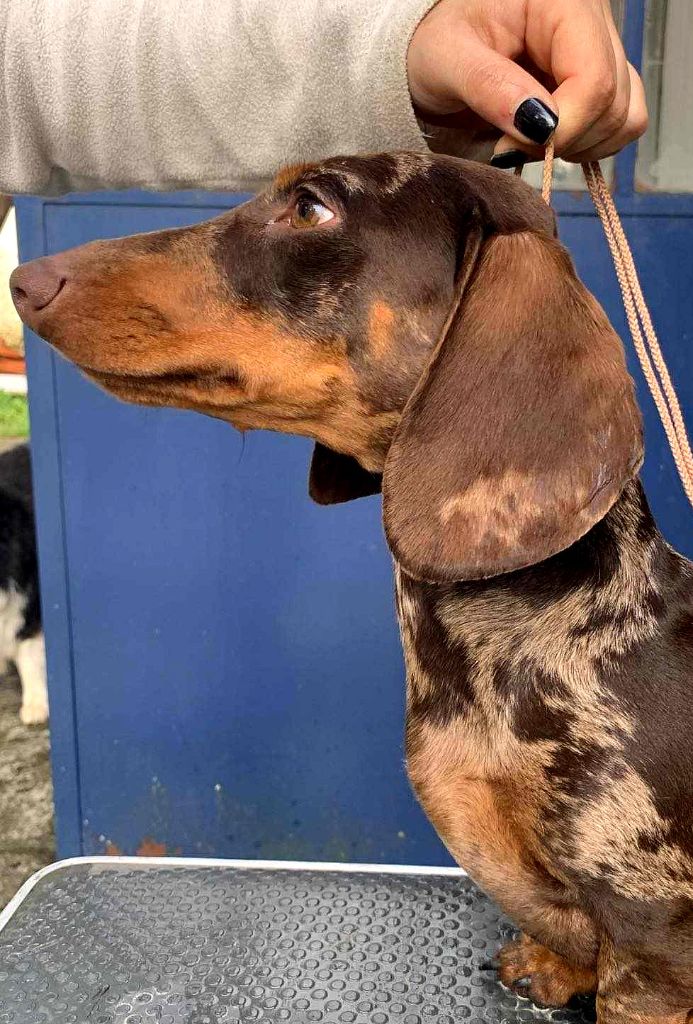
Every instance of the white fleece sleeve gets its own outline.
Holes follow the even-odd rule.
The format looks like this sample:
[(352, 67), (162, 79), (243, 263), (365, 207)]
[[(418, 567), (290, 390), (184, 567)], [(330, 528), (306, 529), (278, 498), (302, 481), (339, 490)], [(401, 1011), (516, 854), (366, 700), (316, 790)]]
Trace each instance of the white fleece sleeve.
[(334, 154), (400, 148), (425, 150), (426, 142), (413, 111), (407, 85), (406, 54), (412, 32), (435, 0), (180, 0), (1, 0), (0, 191), (11, 193), (50, 193), (98, 188), (143, 187), (153, 189), (193, 188), (251, 190), (265, 182), (282, 163), (314, 159)]

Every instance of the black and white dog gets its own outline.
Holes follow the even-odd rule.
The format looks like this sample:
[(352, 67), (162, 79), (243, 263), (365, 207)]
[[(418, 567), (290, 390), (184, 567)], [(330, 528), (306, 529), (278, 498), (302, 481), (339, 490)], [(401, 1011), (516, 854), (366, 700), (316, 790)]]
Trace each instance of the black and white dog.
[(0, 669), (9, 662), (14, 663), (20, 677), (22, 690), (21, 721), (25, 724), (42, 724), (48, 719), (45, 653), (41, 619), (32, 487), (30, 450), (28, 444), (22, 444), (0, 455)]

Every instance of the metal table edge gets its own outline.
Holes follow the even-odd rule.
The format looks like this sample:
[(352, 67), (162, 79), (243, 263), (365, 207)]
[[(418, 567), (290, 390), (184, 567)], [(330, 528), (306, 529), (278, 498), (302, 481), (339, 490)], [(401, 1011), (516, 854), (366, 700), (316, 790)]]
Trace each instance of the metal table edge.
[(47, 876), (71, 867), (95, 865), (111, 867), (162, 868), (186, 869), (195, 868), (229, 868), (238, 870), (271, 871), (282, 870), (291, 872), (304, 871), (337, 872), (347, 874), (386, 874), (407, 876), (454, 877), (467, 877), (467, 872), (458, 867), (351, 863), (337, 862), (283, 861), (178, 857), (95, 856), (63, 859), (41, 868), (28, 879), (0, 913), (0, 933), (9, 922), (13, 916), (37, 885)]

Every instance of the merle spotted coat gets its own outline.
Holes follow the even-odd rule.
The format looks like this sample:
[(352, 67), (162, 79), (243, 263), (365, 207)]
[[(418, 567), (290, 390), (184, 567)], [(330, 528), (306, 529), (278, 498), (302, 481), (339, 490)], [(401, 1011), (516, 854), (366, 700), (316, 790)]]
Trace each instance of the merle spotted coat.
[(498, 171), (443, 157), (393, 154), (335, 159), (282, 171), (270, 189), (245, 205), (202, 225), (91, 245), (21, 267), (13, 281), (15, 300), (27, 323), (107, 390), (127, 401), (190, 408), (227, 420), (239, 429), (262, 428), (305, 434), (316, 440), (309, 491), (324, 504), (383, 490), (385, 531), (395, 559), (397, 602), (407, 666), (407, 760), (411, 782), (429, 817), (454, 856), (522, 928), (524, 937), (501, 951), (502, 978), (542, 1004), (564, 1004), (574, 993), (596, 991), (600, 1024), (684, 1024), (693, 1006), (693, 567), (666, 544), (653, 520), (637, 476), (642, 457), (640, 421), (620, 342), (556, 239), (553, 216), (527, 185)]

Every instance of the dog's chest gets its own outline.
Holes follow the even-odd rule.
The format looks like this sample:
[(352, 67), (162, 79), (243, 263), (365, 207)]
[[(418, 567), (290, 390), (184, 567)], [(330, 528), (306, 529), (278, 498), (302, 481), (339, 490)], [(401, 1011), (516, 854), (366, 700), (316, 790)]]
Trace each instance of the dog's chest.
[(470, 711), (472, 705), (478, 702), (478, 682), (483, 670), (483, 658), (459, 637), (457, 630), (446, 614), (451, 598), (451, 588), (422, 583), (409, 577), (396, 564), (395, 571), (397, 610), (408, 681), (408, 712), (417, 712), (425, 702), (427, 716), (442, 719)]
[(604, 687), (589, 658), (591, 648), (579, 651), (568, 635), (572, 627), (571, 602), (539, 612), (511, 595), (484, 586), (476, 588), (423, 584), (396, 568), (397, 607), (407, 672), (407, 720), (408, 752), (427, 773), (453, 769), (471, 777), (521, 781), (529, 771), (535, 789), (557, 750), (566, 744), (579, 744), (600, 727), (627, 728), (614, 706), (604, 707)]
[[(488, 660), (459, 641), (442, 611), (447, 596), (441, 589), (413, 581), (396, 566), (395, 574), (398, 617), (407, 673), (407, 723), (408, 741), (416, 734), (417, 761), (425, 760), (431, 771), (438, 765), (455, 765), (477, 776), (517, 771), (518, 745), (510, 727), (509, 701), (495, 691), (492, 678), (493, 670)], [(413, 746), (408, 742), (409, 755)]]

